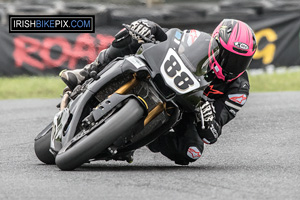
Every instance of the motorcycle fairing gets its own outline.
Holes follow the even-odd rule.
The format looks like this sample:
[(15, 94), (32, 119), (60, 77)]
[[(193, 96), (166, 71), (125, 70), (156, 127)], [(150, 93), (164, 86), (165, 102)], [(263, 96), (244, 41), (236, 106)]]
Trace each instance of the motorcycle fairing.
[[(78, 124), (82, 114), (84, 108), (89, 101), (104, 85), (109, 83), (113, 78), (120, 76), (124, 76), (124, 73), (132, 73), (137, 72), (141, 70), (148, 70), (145, 66), (136, 67), (133, 63), (132, 65), (133, 58), (129, 58), (129, 60), (125, 59), (118, 59), (110, 63), (104, 70), (99, 73), (99, 77), (102, 81), (95, 81), (89, 84), (86, 90), (81, 94), (73, 101), (70, 101), (69, 105), (70, 113), (73, 116), (71, 121), (65, 134), (63, 134), (62, 141), (63, 145), (72, 139), (75, 135), (77, 130)], [(141, 65), (143, 61), (135, 61), (140, 63)]]
[(169, 86), (178, 93), (181, 94), (185, 94), (192, 91), (197, 89), (200, 87), (200, 83), (190, 71), (183, 62), (181, 58), (179, 56), (174, 49), (170, 48), (169, 48), (160, 68), (160, 71), (162, 75), (168, 86)]
[(167, 33), (168, 39), (165, 41), (158, 44), (143, 44), (139, 50), (139, 54), (137, 56), (144, 60), (148, 64), (151, 69), (150, 71), (154, 84), (160, 92), (165, 98), (167, 100), (173, 99), (175, 97), (174, 101), (178, 102), (181, 107), (188, 111), (193, 111), (203, 96), (202, 91), (210, 84), (203, 78), (203, 74), (206, 73), (206, 66), (208, 63), (208, 45), (211, 37), (209, 34), (202, 32), (197, 32), (197, 37), (193, 43), (191, 42), (192, 33), (187, 31), (183, 32), (178, 29), (170, 29)]
[[(135, 73), (145, 72), (153, 78), (148, 80), (158, 91), (164, 89), (161, 94), (162, 99), (169, 101), (173, 101), (173, 97), (176, 96), (174, 100), (179, 103), (179, 106), (186, 107), (191, 110), (202, 97), (196, 93), (202, 88), (201, 78), (197, 77), (194, 73), (197, 67), (193, 68), (188, 56), (182, 56), (188, 53), (188, 48), (183, 45), (185, 41), (185, 35), (178, 36), (179, 29), (172, 29), (167, 33), (169, 38), (165, 41), (158, 44), (148, 44), (142, 45), (143, 51), (141, 54), (133, 56), (127, 56), (122, 59), (119, 58), (110, 63), (107, 67), (98, 74), (101, 81), (92, 81), (87, 86), (87, 88), (83, 88), (83, 92), (77, 96), (76, 100), (71, 100), (69, 104), (69, 113), (72, 118), (65, 133), (61, 137), (62, 146), (67, 146), (72, 143), (71, 140), (85, 136), (78, 133), (78, 125), (82, 119), (82, 114), (85, 107), (89, 102), (105, 84), (109, 84), (112, 79)], [(184, 87), (189, 80), (192, 80), (194, 83), (185, 88)], [(178, 120), (179, 116), (176, 116), (172, 122), (169, 123), (174, 124)], [(146, 137), (144, 141), (145, 145), (148, 140)], [(178, 95), (172, 95), (172, 89), (174, 92)], [(175, 61), (171, 62), (171, 58), (175, 58)], [(103, 115), (98, 112), (99, 115), (97, 119)], [(180, 76), (182, 80), (177, 81)], [(181, 51), (178, 50), (181, 44)], [(184, 73), (187, 77), (182, 77)], [(167, 67), (165, 63), (169, 63)], [(172, 75), (174, 71), (176, 75)], [(159, 84), (157, 80), (161, 80)]]

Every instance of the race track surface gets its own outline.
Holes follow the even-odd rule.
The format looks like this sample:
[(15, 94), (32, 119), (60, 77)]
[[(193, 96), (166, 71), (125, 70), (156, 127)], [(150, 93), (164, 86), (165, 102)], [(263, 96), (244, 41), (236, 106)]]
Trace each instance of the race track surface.
[(137, 150), (135, 154), (135, 159), (133, 163), (111, 161), (107, 162), (102, 161), (86, 164), (74, 171), (61, 171), (54, 165), (48, 166), (43, 164), (36, 158), (33, 148), (33, 142), (35, 137), (52, 119), (57, 110), (55, 106), (59, 100), (42, 100), (38, 99), (30, 100), (8, 100), (0, 101), (0, 136), (0, 199), (109, 199), (141, 199), (145, 200), (166, 199), (267, 199), (300, 199), (300, 133), (299, 129), (300, 109), (300, 92), (282, 92), (280, 93), (255, 93), (250, 96), (247, 103), (234, 120), (224, 127), (222, 135), (217, 143), (210, 146), (206, 145), (203, 156), (196, 162), (188, 166), (178, 166), (159, 154), (155, 154), (144, 148)]

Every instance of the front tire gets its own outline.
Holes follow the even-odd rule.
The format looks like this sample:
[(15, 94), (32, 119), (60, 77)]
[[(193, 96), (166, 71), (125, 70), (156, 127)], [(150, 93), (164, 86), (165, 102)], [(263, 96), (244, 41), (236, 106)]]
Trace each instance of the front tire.
[(93, 158), (107, 148), (118, 138), (125, 132), (131, 128), (142, 118), (144, 114), (144, 110), (141, 104), (135, 99), (130, 99), (121, 109), (104, 122), (105, 123), (88, 135), (85, 136), (72, 146), (66, 150), (62, 149), (57, 155), (55, 161), (57, 166), (62, 170), (73, 170), (89, 160)]
[(39, 160), (46, 164), (55, 164), (55, 159), (53, 154), (49, 151), (50, 147), (51, 137), (52, 125), (52, 121), (44, 130), (39, 133), (35, 139), (34, 146), (35, 153)]

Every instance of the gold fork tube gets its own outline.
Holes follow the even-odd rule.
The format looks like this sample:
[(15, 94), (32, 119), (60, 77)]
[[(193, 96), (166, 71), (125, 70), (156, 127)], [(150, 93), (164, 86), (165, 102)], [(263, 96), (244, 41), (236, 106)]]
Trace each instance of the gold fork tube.
[[(144, 126), (145, 126), (162, 112), (166, 109), (166, 104), (164, 103), (158, 103), (148, 114), (145, 120), (144, 121)], [(129, 92), (132, 88), (138, 84), (138, 79), (137, 81), (135, 74), (133, 78), (133, 79), (122, 86), (116, 91), (115, 92), (115, 93), (120, 94), (125, 94)]]
[(128, 93), (129, 90), (133, 88), (133, 87), (137, 85), (138, 81), (136, 78), (135, 74), (133, 79), (122, 86), (116, 91), (115, 92), (115, 93), (120, 94), (124, 94)]
[(148, 115), (144, 121), (144, 126), (145, 126), (156, 117), (162, 112), (165, 110), (166, 104), (164, 103), (158, 103), (148, 114)]

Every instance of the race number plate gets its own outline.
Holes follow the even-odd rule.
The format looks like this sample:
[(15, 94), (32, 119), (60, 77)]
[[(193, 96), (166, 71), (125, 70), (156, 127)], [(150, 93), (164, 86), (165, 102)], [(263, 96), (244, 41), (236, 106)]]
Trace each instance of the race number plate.
[(163, 77), (169, 86), (179, 93), (184, 94), (192, 91), (200, 87), (200, 83), (199, 82), (185, 65), (179, 56), (174, 50), (170, 48), (167, 53), (165, 58), (161, 66), (160, 70)]

